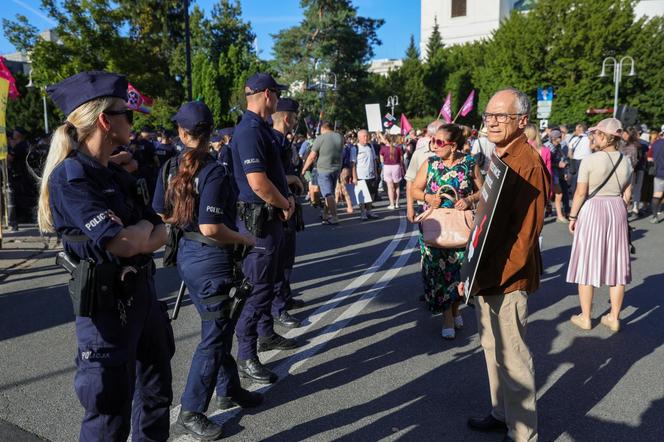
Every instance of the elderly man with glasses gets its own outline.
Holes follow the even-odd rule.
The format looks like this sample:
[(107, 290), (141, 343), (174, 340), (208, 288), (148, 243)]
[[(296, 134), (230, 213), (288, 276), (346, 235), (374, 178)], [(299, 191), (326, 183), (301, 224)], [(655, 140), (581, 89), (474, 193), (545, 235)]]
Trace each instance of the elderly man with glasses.
[[(480, 431), (506, 431), (505, 440), (530, 441), (537, 440), (536, 390), (532, 357), (525, 340), (528, 311), (527, 296), (537, 290), (542, 267), (538, 238), (543, 226), (546, 200), (549, 192), (549, 176), (539, 155), (527, 142), (524, 130), (529, 121), (530, 103), (526, 94), (509, 87), (495, 93), (488, 103), (483, 117), (489, 141), (496, 144), (495, 154), (511, 168), (501, 191), (509, 196), (496, 210), (491, 228), (491, 237), (500, 239), (492, 242), (490, 237), (485, 246), (485, 255), (491, 258), (482, 262), (471, 294), (475, 296), (480, 341), (484, 350), (489, 380), (492, 409), (487, 416), (469, 419), (468, 424), (472, 429)], [(462, 293), (463, 283), (458, 287)]]

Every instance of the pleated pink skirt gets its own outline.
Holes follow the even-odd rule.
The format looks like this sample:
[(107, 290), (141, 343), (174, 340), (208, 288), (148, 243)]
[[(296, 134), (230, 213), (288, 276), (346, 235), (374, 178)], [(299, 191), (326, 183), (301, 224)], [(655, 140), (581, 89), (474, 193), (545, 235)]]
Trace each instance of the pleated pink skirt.
[(631, 269), (629, 249), (629, 235), (626, 209), (622, 197), (618, 196), (597, 196), (587, 201), (580, 211), (575, 229), (571, 254), (567, 276), (567, 282), (598, 287), (605, 285), (611, 286), (628, 284), (631, 280)]

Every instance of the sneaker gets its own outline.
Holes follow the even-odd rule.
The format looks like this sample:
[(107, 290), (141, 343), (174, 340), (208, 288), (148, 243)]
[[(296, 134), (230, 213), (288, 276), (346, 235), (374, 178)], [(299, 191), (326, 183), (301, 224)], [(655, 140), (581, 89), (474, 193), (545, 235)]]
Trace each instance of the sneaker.
[(578, 327), (583, 330), (589, 330), (592, 328), (591, 319), (587, 319), (583, 318), (579, 313), (579, 315), (575, 315), (571, 316), (570, 321), (571, 322)]
[(380, 219), (381, 217), (377, 215), (370, 212), (366, 214), (369, 219)]
[(366, 214), (364, 213), (362, 214), (361, 214), (360, 218), (363, 222), (364, 221), (368, 220), (368, 218)]
[(659, 214), (652, 216), (649, 222), (652, 224), (658, 224), (661, 220)]
[(395, 208), (395, 206), (390, 204), (390, 205), (387, 206), (387, 209), (390, 210), (394, 210)]
[(451, 340), (455, 339), (455, 329), (453, 328), (442, 328), (441, 336), (444, 338), (442, 339)]
[(454, 328), (458, 330), (462, 329), (464, 325), (463, 319), (461, 315), (459, 315), (454, 317)]
[(394, 206), (395, 209), (399, 209), (400, 207), (398, 203), (397, 202)]
[(618, 320), (613, 319), (610, 315), (611, 314), (607, 314), (601, 317), (601, 324), (605, 326), (614, 332), (618, 332), (620, 329), (620, 321)]
[(561, 223), (568, 224), (569, 222), (567, 218), (563, 218), (557, 217), (556, 220), (556, 222)]

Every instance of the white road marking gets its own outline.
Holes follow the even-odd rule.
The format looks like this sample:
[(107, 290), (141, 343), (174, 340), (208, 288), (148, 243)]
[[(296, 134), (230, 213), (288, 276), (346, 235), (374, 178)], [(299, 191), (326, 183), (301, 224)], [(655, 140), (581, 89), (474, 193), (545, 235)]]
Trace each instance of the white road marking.
[[(404, 250), (400, 252), (397, 260), (389, 270), (385, 272), (377, 282), (370, 288), (363, 292), (364, 294), (320, 333), (313, 338), (296, 353), (278, 365), (274, 370), (281, 380), (296, 370), (311, 357), (326, 347), (327, 343), (332, 339), (379, 294), (382, 289), (402, 270), (411, 254), (415, 249), (417, 242), (417, 230), (412, 230), (412, 235)], [(220, 426), (241, 412), (241, 408), (237, 407), (224, 412), (218, 411), (207, 416)], [(265, 385), (253, 384), (247, 389), (254, 391), (266, 392), (275, 384)], [(187, 442), (196, 440), (186, 434), (174, 439), (175, 442)]]
[[(301, 327), (291, 330), (283, 335), (289, 338), (293, 338), (304, 334), (319, 321), (335, 308), (338, 304), (347, 299), (360, 287), (364, 284), (374, 275), (393, 254), (401, 240), (406, 236), (406, 229), (407, 225), (405, 217), (401, 217), (399, 226), (396, 234), (381, 254), (364, 273), (353, 280), (345, 288), (332, 298), (319, 307), (316, 311), (306, 319)], [(171, 426), (175, 424), (178, 415), (180, 411), (181, 405), (179, 404), (171, 408), (170, 415)], [(278, 351), (269, 351), (261, 354), (261, 360), (264, 364), (280, 352)], [(261, 386), (254, 384), (248, 389), (254, 391), (260, 391), (267, 390), (268, 386)], [(404, 261), (410, 254), (413, 246), (409, 245), (418, 239), (415, 235), (409, 242), (407, 248), (408, 252)], [(311, 342), (317, 339), (315, 337), (308, 345), (301, 349), (301, 351), (289, 358), (289, 360), (295, 357), (303, 351), (311, 347)], [(181, 441), (195, 440), (187, 436), (183, 436), (174, 440)], [(348, 311), (366, 296), (366, 293), (362, 298), (349, 307)], [(232, 411), (225, 414), (237, 413), (240, 409)], [(370, 291), (371, 292), (376, 286), (375, 284)], [(416, 234), (414, 230), (412, 234)]]

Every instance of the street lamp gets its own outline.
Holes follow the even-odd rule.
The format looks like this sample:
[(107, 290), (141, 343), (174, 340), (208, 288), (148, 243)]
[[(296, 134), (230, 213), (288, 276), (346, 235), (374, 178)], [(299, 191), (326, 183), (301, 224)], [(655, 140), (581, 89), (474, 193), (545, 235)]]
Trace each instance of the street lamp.
[(317, 91), (321, 108), (319, 116), (319, 120), (322, 120), (323, 116), (324, 101), (326, 93), (329, 91), (333, 92), (337, 90), (337, 78), (336, 74), (326, 70), (322, 70), (316, 77), (316, 71), (318, 70), (319, 60), (317, 60), (314, 65), (314, 78), (317, 78), (317, 81), (307, 84), (306, 90), (311, 91)]
[[(45, 87), (40, 88), (42, 96), (43, 107), (44, 121), (44, 131), (47, 135), (49, 132), (49, 126), (47, 109), (46, 94)], [(25, 87), (31, 88), (35, 87), (32, 78), (32, 67), (30, 63), (29, 79), (29, 83)]]
[(602, 65), (602, 69), (599, 77), (607, 77), (608, 75), (606, 72), (608, 66), (613, 68), (613, 79), (615, 87), (613, 117), (616, 117), (618, 105), (619, 87), (622, 77), (623, 66), (626, 61), (630, 63), (630, 71), (627, 76), (636, 76), (635, 67), (635, 60), (630, 56), (624, 56), (618, 61), (612, 56), (604, 58)]
[(399, 103), (399, 99), (397, 95), (393, 95), (395, 96), (389, 96), (387, 100), (387, 107), (391, 107), (391, 115), (394, 116), (394, 109)]

